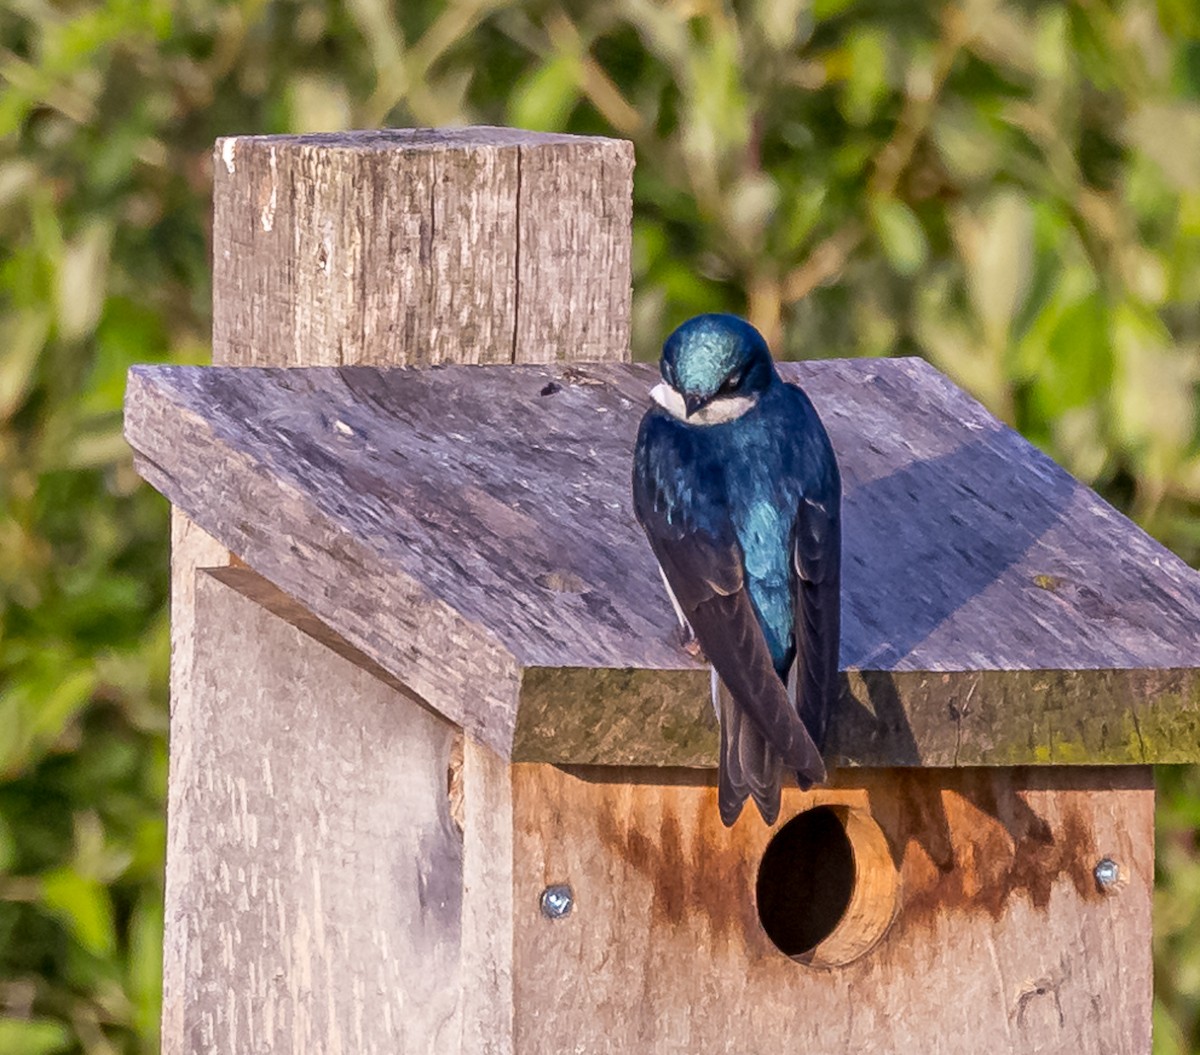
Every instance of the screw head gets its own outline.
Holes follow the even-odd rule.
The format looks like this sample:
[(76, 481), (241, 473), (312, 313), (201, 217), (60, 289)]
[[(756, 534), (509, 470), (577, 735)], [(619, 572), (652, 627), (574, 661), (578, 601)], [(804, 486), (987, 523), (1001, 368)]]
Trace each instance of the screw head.
[(1094, 876), (1099, 888), (1109, 890), (1115, 887), (1120, 878), (1120, 869), (1118, 863), (1111, 858), (1105, 857), (1096, 864), (1094, 870)]
[(573, 906), (573, 893), (571, 887), (566, 884), (554, 884), (545, 888), (540, 897), (540, 906), (542, 914), (549, 919), (563, 919), (571, 913)]

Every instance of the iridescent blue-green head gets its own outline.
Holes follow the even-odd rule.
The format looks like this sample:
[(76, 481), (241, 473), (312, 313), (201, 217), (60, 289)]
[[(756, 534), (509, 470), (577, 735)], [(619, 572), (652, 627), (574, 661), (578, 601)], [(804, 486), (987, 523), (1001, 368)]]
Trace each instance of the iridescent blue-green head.
[(734, 315), (714, 313), (697, 316), (685, 322), (670, 334), (664, 344), (659, 370), (669, 391), (660, 386), (655, 395), (656, 400), (673, 414), (680, 407), (684, 413), (675, 415), (698, 424), (713, 424), (731, 420), (746, 411), (775, 378), (774, 365), (767, 345), (761, 334), (746, 321)]

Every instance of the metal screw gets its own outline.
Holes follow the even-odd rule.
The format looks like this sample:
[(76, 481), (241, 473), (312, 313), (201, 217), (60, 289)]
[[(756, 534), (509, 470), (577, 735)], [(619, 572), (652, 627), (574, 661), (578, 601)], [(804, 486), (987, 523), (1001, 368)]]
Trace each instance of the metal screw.
[(1120, 877), (1119, 864), (1110, 858), (1104, 857), (1096, 864), (1094, 870), (1094, 877), (1100, 889), (1111, 889), (1116, 885)]
[(557, 884), (546, 887), (540, 898), (540, 906), (542, 914), (549, 919), (563, 919), (571, 913), (573, 906), (573, 893), (571, 887), (566, 884)]

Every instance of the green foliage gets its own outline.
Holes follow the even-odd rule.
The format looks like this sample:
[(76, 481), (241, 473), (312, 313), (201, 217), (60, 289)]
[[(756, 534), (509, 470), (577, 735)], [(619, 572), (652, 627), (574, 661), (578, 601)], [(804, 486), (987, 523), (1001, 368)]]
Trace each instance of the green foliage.
[[(854, 0), (532, 2), (389, 0), (71, 0), (16, 0), (0, 9), (0, 1052), (155, 1051), (164, 795), (166, 507), (135, 479), (119, 433), (124, 369), (133, 361), (203, 361), (207, 354), (209, 148), (218, 134), (477, 121), (627, 136), (637, 144), (635, 354), (650, 358), (667, 328), (700, 309), (744, 311), (789, 356), (923, 354), (1193, 563), (1200, 559), (1200, 455), (1196, 419), (1200, 340), (1200, 8), (1191, 0), (971, 0), (939, 7)], [(1163, 773), (1158, 915), (1157, 1046), (1164, 1055), (1200, 1049), (1200, 786), (1194, 771)]]

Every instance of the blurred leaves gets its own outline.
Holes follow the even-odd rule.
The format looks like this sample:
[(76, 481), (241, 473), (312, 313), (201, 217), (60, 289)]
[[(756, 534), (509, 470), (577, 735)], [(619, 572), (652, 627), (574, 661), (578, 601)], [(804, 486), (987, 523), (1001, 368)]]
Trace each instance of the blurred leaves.
[[(670, 327), (698, 310), (744, 311), (786, 356), (924, 355), (1193, 563), (1200, 559), (1200, 449), (1196, 417), (1200, 364), (1200, 8), (1191, 0), (966, 0), (938, 5), (896, 5), (873, 0), (618, 0), (604, 5), (572, 0), (189, 0), (76, 0), (68, 5), (19, 0), (0, 9), (0, 1053), (156, 1051), (165, 772), (166, 506), (137, 482), (119, 434), (125, 368), (134, 361), (203, 361), (209, 329), (210, 144), (220, 134), (480, 122), (630, 137), (636, 146), (634, 353), (649, 359)], [(1155, 1041), (1163, 1054), (1200, 1050), (1200, 788), (1194, 771), (1163, 772)]]
[(111, 957), (116, 949), (115, 928), (112, 909), (106, 888), (95, 879), (86, 878), (70, 868), (61, 868), (42, 876), (40, 895), (41, 904), (62, 922), (71, 936), (88, 952), (101, 957)]
[(1174, 101), (1165, 103), (1147, 103), (1131, 114), (1126, 126), (1128, 142), (1158, 166), (1163, 176), (1178, 191), (1200, 191), (1200, 105)]
[(927, 260), (929, 249), (923, 228), (911, 208), (898, 199), (881, 198), (871, 201), (871, 215), (875, 232), (884, 255), (895, 271), (901, 276), (911, 276), (921, 269)]
[(49, 1055), (70, 1050), (73, 1045), (72, 1031), (60, 1022), (49, 1020), (0, 1017), (0, 1050), (9, 1055)]
[(577, 60), (570, 55), (556, 55), (533, 69), (515, 85), (507, 106), (507, 121), (514, 126), (539, 131), (562, 129), (580, 98)]

